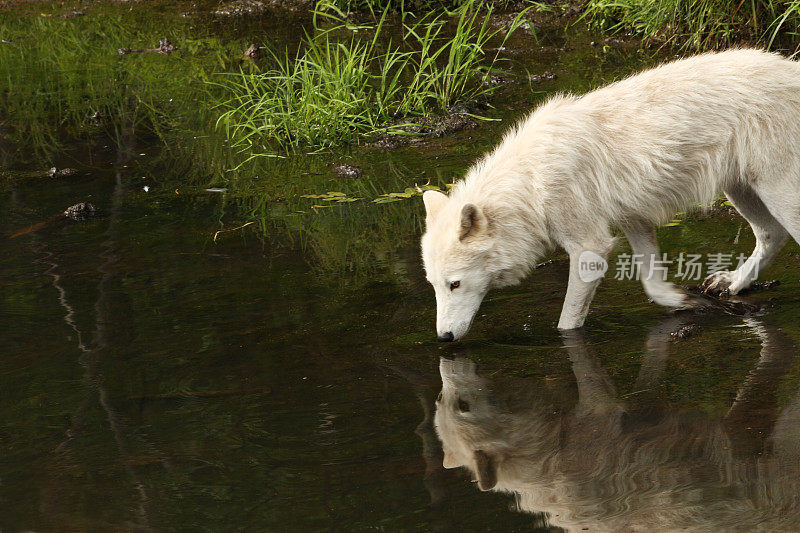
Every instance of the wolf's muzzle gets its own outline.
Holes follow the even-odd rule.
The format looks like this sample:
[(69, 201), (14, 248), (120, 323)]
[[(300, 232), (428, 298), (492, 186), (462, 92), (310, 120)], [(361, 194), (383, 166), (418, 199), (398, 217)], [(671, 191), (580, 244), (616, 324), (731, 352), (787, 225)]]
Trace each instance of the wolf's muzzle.
[(454, 341), (454, 336), (452, 332), (447, 332), (443, 334), (437, 336), (438, 341), (443, 342), (450, 342)]

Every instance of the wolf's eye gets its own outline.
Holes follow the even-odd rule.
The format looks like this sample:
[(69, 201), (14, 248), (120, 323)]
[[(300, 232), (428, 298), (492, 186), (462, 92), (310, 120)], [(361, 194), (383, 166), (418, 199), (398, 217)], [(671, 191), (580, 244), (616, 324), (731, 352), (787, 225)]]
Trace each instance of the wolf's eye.
[(438, 395), (436, 400), (437, 402), (441, 402), (442, 401), (443, 393), (440, 391)]
[(451, 291), (459, 287), (460, 285), (460, 281), (455, 281), (450, 283), (450, 289)]
[(466, 401), (459, 399), (458, 403), (458, 407), (459, 411), (464, 412), (469, 412), (470, 410), (470, 405)]

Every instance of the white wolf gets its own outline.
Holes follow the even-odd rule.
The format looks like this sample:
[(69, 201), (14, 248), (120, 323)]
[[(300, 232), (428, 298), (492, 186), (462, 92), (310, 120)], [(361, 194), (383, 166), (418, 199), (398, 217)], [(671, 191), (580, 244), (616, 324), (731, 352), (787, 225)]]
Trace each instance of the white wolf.
[(650, 274), (650, 258), (658, 255), (653, 226), (664, 222), (690, 203), (709, 204), (721, 190), (753, 228), (757, 243), (751, 257), (733, 272), (718, 272), (703, 281), (707, 291), (737, 293), (751, 284), (754, 272), (767, 266), (791, 236), (800, 243), (800, 67), (796, 62), (761, 51), (744, 49), (700, 55), (666, 64), (581, 96), (555, 96), (507, 133), (501, 144), (473, 167), (448, 196), (434, 191), (425, 192), (426, 232), (422, 238), (422, 256), (428, 278), (436, 293), (438, 338), (444, 341), (459, 340), (467, 331), (488, 289), (518, 283), (553, 246), (561, 246), (570, 256), (569, 281), (558, 329), (581, 328), (599, 280), (584, 281), (579, 274), (579, 256), (588, 250), (606, 258), (615, 243), (609, 227), (621, 227), (636, 254), (643, 255), (641, 277), (646, 294), (660, 305), (676, 308), (696, 306), (691, 295)]

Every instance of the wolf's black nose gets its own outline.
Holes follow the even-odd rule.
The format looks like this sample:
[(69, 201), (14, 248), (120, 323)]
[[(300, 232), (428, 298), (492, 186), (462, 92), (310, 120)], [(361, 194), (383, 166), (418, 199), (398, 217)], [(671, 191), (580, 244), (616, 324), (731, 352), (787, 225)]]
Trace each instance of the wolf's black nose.
[(443, 334), (442, 334), (437, 337), (439, 342), (451, 342), (454, 340), (454, 336), (452, 332), (447, 332)]

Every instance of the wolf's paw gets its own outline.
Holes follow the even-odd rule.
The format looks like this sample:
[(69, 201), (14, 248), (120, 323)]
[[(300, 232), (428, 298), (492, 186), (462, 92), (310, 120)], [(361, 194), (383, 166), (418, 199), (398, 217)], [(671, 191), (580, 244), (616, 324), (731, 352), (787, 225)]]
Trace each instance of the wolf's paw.
[(655, 303), (673, 309), (685, 309), (694, 307), (692, 297), (683, 290), (671, 284), (666, 284), (653, 287), (647, 287), (646, 291), (651, 300)]
[(683, 299), (679, 305), (672, 306), (673, 311), (703, 311), (709, 308), (710, 304), (709, 299), (705, 298), (700, 295), (685, 293)]
[(718, 271), (708, 276), (700, 285), (700, 290), (705, 294), (720, 297), (722, 298), (737, 294), (742, 288), (737, 282), (734, 272), (726, 271)]

